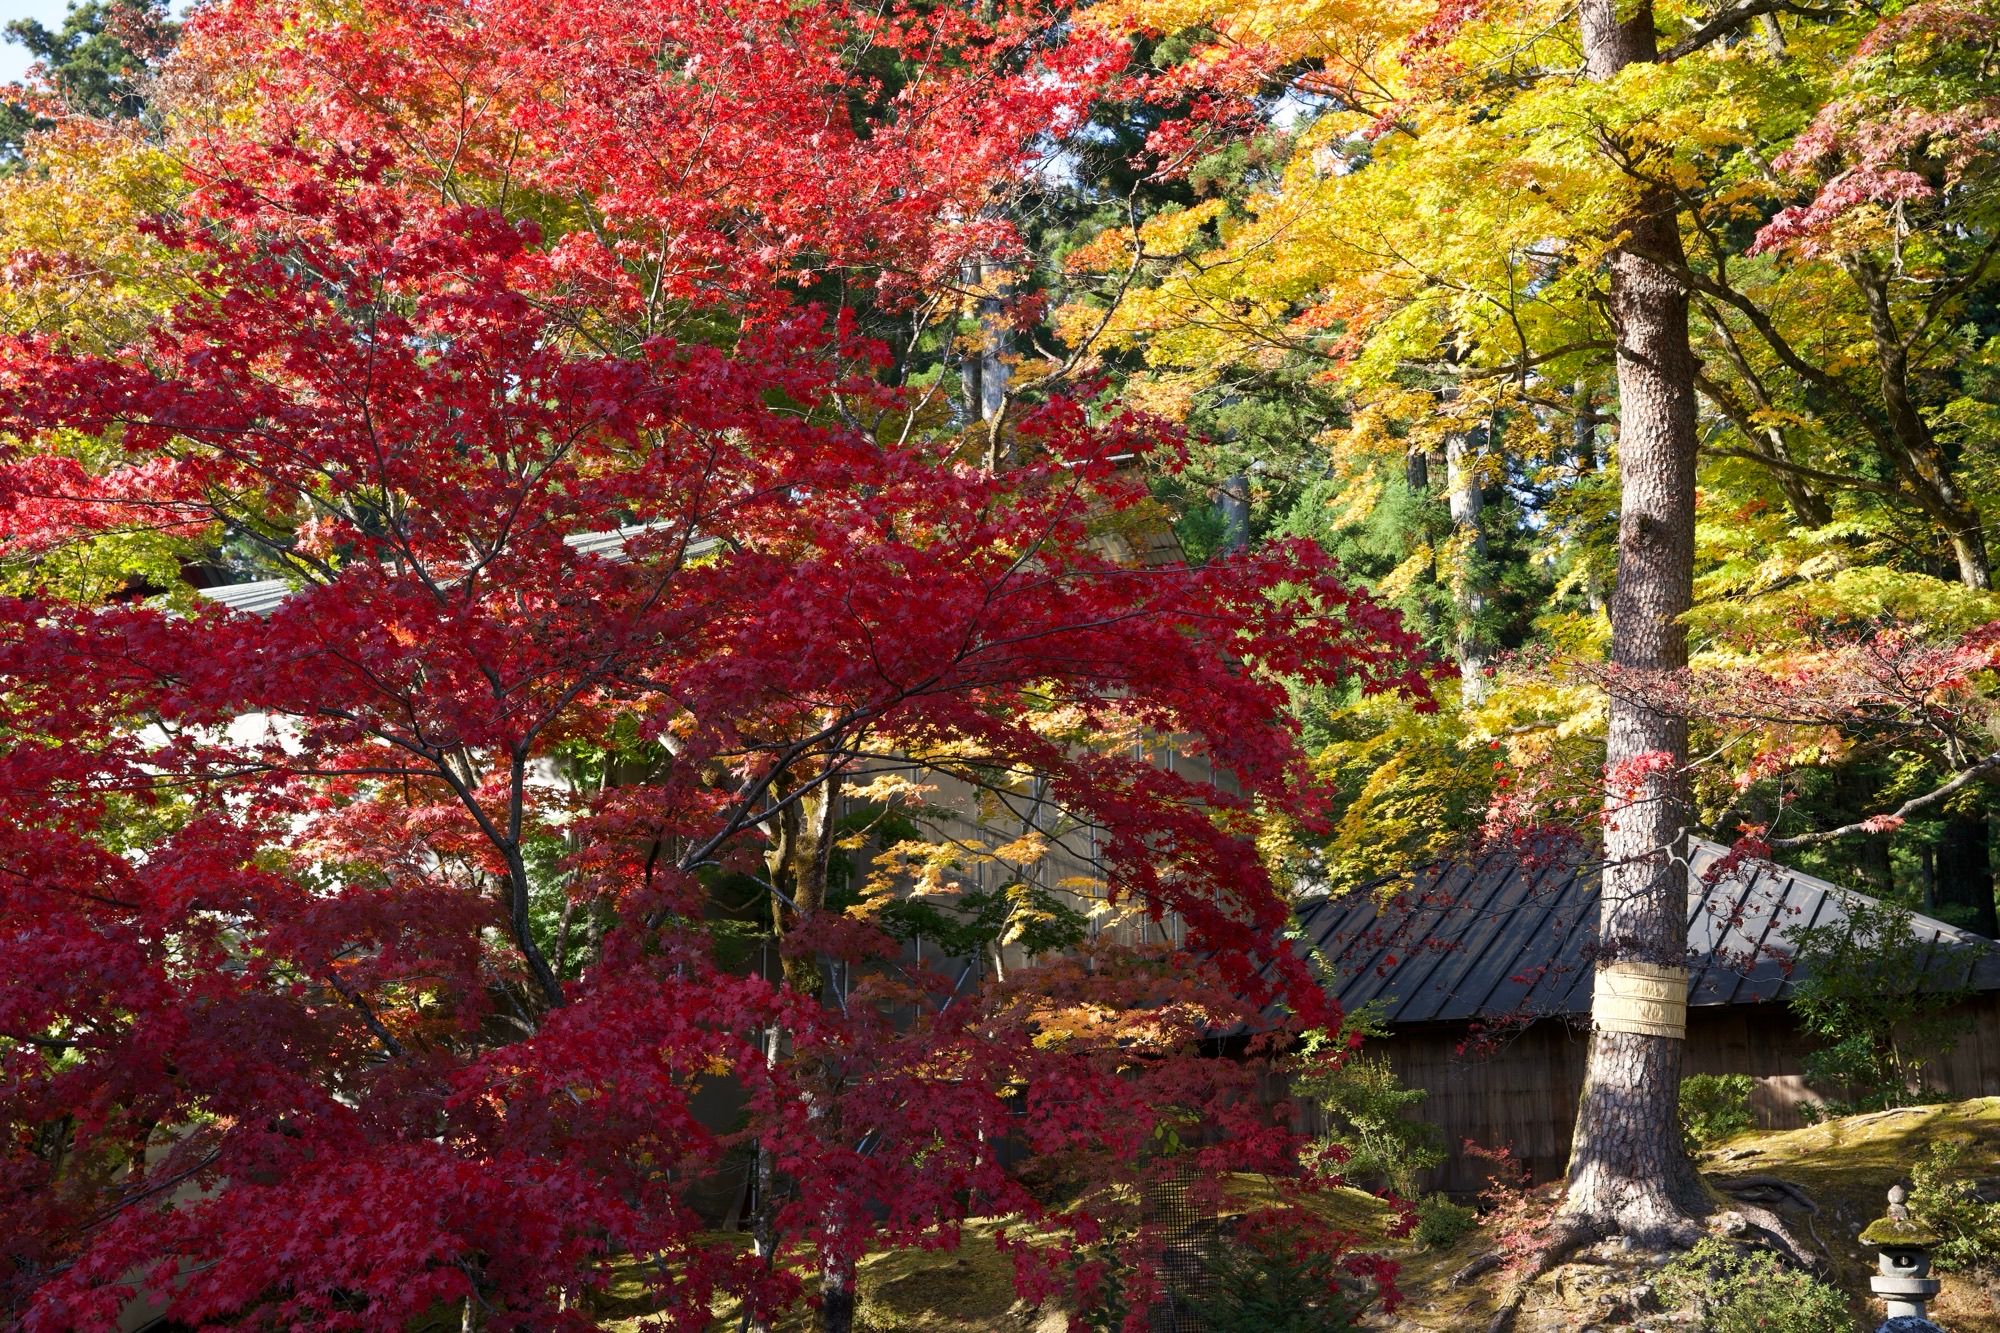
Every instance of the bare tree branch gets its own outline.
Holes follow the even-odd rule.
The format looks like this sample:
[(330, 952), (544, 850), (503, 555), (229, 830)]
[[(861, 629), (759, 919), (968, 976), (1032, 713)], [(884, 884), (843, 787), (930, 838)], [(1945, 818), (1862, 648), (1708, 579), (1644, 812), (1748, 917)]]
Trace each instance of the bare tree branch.
[(1789, 13), (1811, 17), (1826, 18), (1834, 12), (1832, 8), (1801, 5), (1788, 0), (1748, 0), (1748, 2), (1717, 15), (1661, 54), (1659, 58), (1662, 63), (1674, 61), (1691, 54), (1738, 29), (1745, 23), (1759, 17), (1780, 13)]
[(1772, 850), (1785, 850), (1824, 843), (1852, 836), (1884, 831), (1882, 825), (1888, 821), (1901, 822), (1910, 816), (1943, 800), (1986, 775), (2000, 770), (2000, 750), (1985, 756), (1930, 792), (1911, 798), (1886, 816), (1880, 815), (1832, 829), (1768, 841)]

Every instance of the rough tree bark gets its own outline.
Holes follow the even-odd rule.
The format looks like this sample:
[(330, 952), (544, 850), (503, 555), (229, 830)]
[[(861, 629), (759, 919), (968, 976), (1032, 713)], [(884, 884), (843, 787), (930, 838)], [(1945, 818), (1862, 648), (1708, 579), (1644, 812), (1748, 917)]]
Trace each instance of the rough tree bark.
[[(1612, 257), (1610, 308), (1616, 334), (1621, 492), (1616, 583), (1611, 605), (1612, 658), (1619, 675), (1610, 703), (1607, 748), (1608, 795), (1598, 968), (1631, 962), (1681, 969), (1686, 962), (1687, 721), (1642, 686), (1646, 678), (1684, 668), (1688, 652), (1681, 617), (1692, 601), (1696, 425), (1695, 366), (1689, 343), (1687, 291), (1661, 262), (1684, 264), (1674, 202), (1663, 191), (1646, 194), (1626, 222), (1628, 239)], [(1563, 1215), (1571, 1231), (1620, 1232), (1648, 1244), (1686, 1241), (1705, 1206), (1704, 1190), (1682, 1144), (1676, 1111), (1685, 1040), (1649, 1032), (1595, 1031), (1573, 1143)], [(1582, 0), (1579, 11), (1589, 76), (1600, 81), (1657, 56), (1651, 5)]]

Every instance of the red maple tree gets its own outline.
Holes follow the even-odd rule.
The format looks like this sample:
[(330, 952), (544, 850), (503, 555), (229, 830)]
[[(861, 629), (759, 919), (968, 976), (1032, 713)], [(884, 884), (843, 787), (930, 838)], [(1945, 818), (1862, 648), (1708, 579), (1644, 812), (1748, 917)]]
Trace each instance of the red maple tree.
[[(1019, 243), (1002, 204), (1029, 185), (1025, 172), (1083, 123), (1095, 98), (1124, 72), (1126, 48), (1106, 35), (1069, 24), (1062, 0), (1010, 0), (981, 7), (916, 3), (800, 5), (773, 0), (719, 6), (708, 0), (593, 0), (552, 6), (525, 0), (365, 0), (310, 19), (272, 0), (228, 0), (193, 15), (169, 83), (206, 110), (186, 118), (190, 161), (221, 179), (281, 196), (299, 169), (291, 151), (301, 143), (394, 152), (404, 189), (538, 219), (552, 236), (537, 256), (536, 287), (603, 337), (653, 335), (698, 311), (771, 312), (812, 291), (850, 301), (907, 305), (952, 284), (967, 257), (1011, 254)], [(253, 95), (244, 96), (242, 70), (257, 70)]]
[[(31, 596), (0, 600), (7, 747), (0, 754), (0, 1126), (0, 1300), (30, 1330), (107, 1327), (141, 1287), (188, 1325), (386, 1329), (463, 1302), (491, 1328), (590, 1328), (589, 1297), (636, 1274), (665, 1325), (700, 1329), (723, 1294), (760, 1320), (802, 1296), (791, 1256), (814, 1254), (829, 1307), (850, 1303), (854, 1260), (869, 1247), (948, 1244), (969, 1214), (1021, 1214), (1039, 1241), (1014, 1248), (1024, 1295), (1101, 1282), (1100, 1237), (1128, 1234), (1093, 1184), (1194, 1170), (1297, 1172), (1290, 1129), (1255, 1096), (1256, 1066), (1201, 1058), (1203, 1039), (1282, 1000), (1308, 1026), (1337, 1017), (1281, 935), (1288, 912), (1254, 845), (1268, 814), (1312, 820), (1319, 801), (1285, 711), (1288, 683), (1419, 689), (1411, 639), (1307, 543), (1276, 544), (1199, 569), (1122, 567), (1099, 537), (1145, 497), (1113, 460), (1169, 444), (1150, 423), (1054, 399), (1018, 422), (1028, 464), (996, 475), (882, 374), (885, 352), (806, 299), (803, 247), (918, 285), (942, 209), (1021, 161), (954, 128), (933, 162), (920, 123), (802, 143), (794, 95), (845, 107), (856, 86), (830, 52), (860, 28), (894, 49), (948, 27), (963, 77), (1049, 115), (1047, 72), (1010, 83), (964, 53), (1019, 34), (940, 13), (737, 6), (810, 41), (820, 64), (698, 29), (710, 6), (578, 6), (531, 34), (512, 10), (366, 4), (354, 28), (283, 28), (271, 7), (236, 2), (202, 17), (193, 62), (258, 46), (273, 54), (250, 123), (221, 116), (189, 158), (193, 194), (154, 234), (186, 264), (190, 290), (129, 348), (100, 355), (30, 337), (0, 344), (0, 541), (24, 556), (140, 523), (250, 552), (295, 588), (268, 616)], [(766, 876), (797, 812), (886, 764), (982, 788), (1033, 774), (1050, 802), (1095, 832), (1109, 893), (1186, 923), (1184, 952), (1095, 950), (971, 991), (911, 963), (876, 919), (779, 886), (784, 976), (733, 963), (712, 924), (719, 879)], [(481, 195), (504, 167), (440, 169), (438, 143), (465, 127), (406, 59), (504, 83), (508, 112), (463, 141), (468, 156), (533, 139), (534, 208)], [(761, 1177), (758, 1253), (712, 1243), (698, 1198), (751, 1153)], [(649, 139), (671, 125), (677, 152), (712, 129), (738, 142), (707, 212)], [(736, 321), (726, 341), (667, 337), (639, 273)], [(625, 95), (664, 50), (741, 56), (668, 83), (698, 105)], [(1231, 777), (1226, 790), (1099, 739), (1169, 735)], [(35, 441), (62, 430), (116, 441), (115, 465), (52, 468)], [(764, 80), (780, 80), (723, 127), (695, 113)], [(1059, 1201), (1024, 1180), (1053, 1160), (1085, 1182)], [(604, 225), (537, 225), (568, 190)], [(786, 193), (827, 161), (810, 209)], [(588, 916), (590, 948), (570, 950), (572, 913)], [(563, 781), (584, 763), (627, 780)], [(959, 75), (923, 86), (949, 104)]]

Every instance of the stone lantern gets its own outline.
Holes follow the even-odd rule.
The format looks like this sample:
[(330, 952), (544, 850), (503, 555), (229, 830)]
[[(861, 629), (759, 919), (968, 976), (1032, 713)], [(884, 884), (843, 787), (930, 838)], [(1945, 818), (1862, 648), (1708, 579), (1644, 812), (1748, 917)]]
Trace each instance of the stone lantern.
[(1871, 1290), (1885, 1301), (1887, 1319), (1877, 1333), (1943, 1333), (1926, 1316), (1926, 1304), (1942, 1289), (1940, 1281), (1929, 1276), (1931, 1247), (1940, 1238), (1928, 1227), (1911, 1216), (1907, 1203), (1907, 1192), (1899, 1183), (1888, 1192), (1888, 1214), (1870, 1224), (1859, 1236), (1861, 1244), (1878, 1249), (1878, 1273), (1870, 1279)]

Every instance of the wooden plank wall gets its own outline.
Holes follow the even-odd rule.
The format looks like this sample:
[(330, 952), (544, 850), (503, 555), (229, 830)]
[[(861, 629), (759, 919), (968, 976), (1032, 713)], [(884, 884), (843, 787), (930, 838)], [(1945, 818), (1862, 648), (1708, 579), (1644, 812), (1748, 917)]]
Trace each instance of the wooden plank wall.
[[(1385, 1055), (1405, 1085), (1429, 1092), (1416, 1112), (1442, 1129), (1451, 1157), (1425, 1186), (1459, 1194), (1474, 1194), (1485, 1182), (1485, 1165), (1460, 1151), (1465, 1139), (1489, 1146), (1509, 1145), (1538, 1182), (1558, 1177), (1565, 1167), (1587, 1050), (1586, 1030), (1563, 1021), (1544, 1020), (1482, 1048), (1469, 1044), (1470, 1031), (1462, 1024), (1405, 1027), (1365, 1048)], [(1804, 1055), (1812, 1048), (1781, 1003), (1693, 1009), (1690, 1014), (1687, 1073), (1748, 1073), (1759, 1081), (1751, 1104), (1760, 1128), (1793, 1128), (1806, 1123), (1801, 1105), (1813, 1100), (1802, 1077)], [(1953, 1051), (1929, 1072), (1930, 1082), (1951, 1098), (2000, 1095), (2000, 993), (1988, 993), (1964, 1006), (1970, 1026)], [(1314, 1133), (1321, 1127), (1317, 1110), (1305, 1109), (1305, 1126)]]

